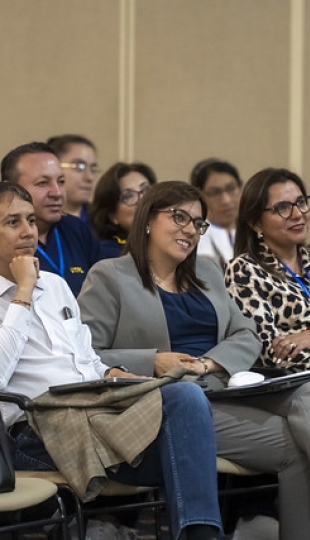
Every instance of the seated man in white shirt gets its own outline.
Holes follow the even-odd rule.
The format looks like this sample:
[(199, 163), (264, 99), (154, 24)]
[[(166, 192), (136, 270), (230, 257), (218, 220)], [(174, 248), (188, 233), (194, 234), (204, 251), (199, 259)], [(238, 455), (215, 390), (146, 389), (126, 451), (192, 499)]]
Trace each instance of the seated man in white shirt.
[(233, 257), (234, 250), (235, 230), (235, 225), (238, 213), (240, 196), (241, 196), (242, 182), (238, 171), (235, 166), (226, 161), (224, 161), (214, 158), (209, 158), (201, 161), (194, 166), (190, 176), (190, 183), (199, 189), (205, 195), (208, 211), (207, 217), (211, 224), (206, 234), (200, 238), (197, 250), (197, 254), (210, 256), (216, 260), (223, 269), (225, 263)]

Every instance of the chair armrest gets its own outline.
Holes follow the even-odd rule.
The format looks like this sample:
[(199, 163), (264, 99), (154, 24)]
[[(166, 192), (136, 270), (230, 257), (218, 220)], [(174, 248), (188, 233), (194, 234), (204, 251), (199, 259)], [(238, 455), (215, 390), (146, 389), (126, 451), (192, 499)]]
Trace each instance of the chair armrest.
[(28, 397), (24, 395), (15, 393), (7, 392), (0, 392), (0, 401), (7, 402), (11, 402), (17, 404), (20, 408), (22, 410), (26, 411), (30, 411), (34, 409), (34, 405), (32, 400)]

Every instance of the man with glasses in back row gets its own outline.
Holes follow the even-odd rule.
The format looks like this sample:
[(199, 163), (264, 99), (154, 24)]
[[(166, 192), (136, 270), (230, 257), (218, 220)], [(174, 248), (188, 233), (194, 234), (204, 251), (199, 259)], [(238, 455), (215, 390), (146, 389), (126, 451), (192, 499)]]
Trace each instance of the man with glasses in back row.
[(237, 219), (242, 186), (242, 182), (237, 168), (228, 162), (213, 158), (200, 161), (196, 164), (193, 169), (190, 176), (190, 183), (196, 187), (204, 194), (208, 210), (207, 217), (211, 224), (207, 234), (202, 237), (198, 245), (197, 253), (200, 255), (207, 255), (213, 257), (224, 269), (224, 264), (233, 257), (234, 251), (235, 228)]
[(31, 194), (35, 211), (39, 233), (39, 244), (35, 255), (39, 260), (41, 269), (58, 274), (66, 280), (74, 295), (77, 296), (88, 271), (93, 264), (105, 256), (99, 242), (90, 229), (81, 219), (64, 213), (66, 201), (65, 178), (59, 159), (52, 147), (42, 142), (32, 142), (15, 148), (4, 157), (1, 163), (1, 180), (21, 185)]

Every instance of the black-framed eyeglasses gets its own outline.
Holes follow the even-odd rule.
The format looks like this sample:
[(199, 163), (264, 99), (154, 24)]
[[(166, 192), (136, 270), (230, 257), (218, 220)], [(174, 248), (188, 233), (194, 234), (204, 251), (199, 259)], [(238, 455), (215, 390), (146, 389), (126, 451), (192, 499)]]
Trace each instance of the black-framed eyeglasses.
[(121, 202), (128, 206), (133, 206), (137, 204), (138, 204), (139, 200), (148, 192), (151, 186), (148, 184), (144, 186), (139, 191), (135, 190), (127, 189), (121, 192), (119, 199)]
[(278, 214), (281, 218), (285, 219), (289, 219), (292, 215), (294, 206), (296, 206), (302, 214), (308, 213), (310, 209), (308, 201), (310, 196), (299, 196), (294, 203), (287, 201), (281, 201), (277, 203), (270, 207), (265, 208), (264, 211), (271, 211)]
[(67, 162), (63, 162), (61, 163), (61, 167), (65, 168), (69, 168), (74, 170), (78, 172), (84, 172), (87, 168), (89, 169), (91, 173), (96, 175), (100, 174), (101, 170), (97, 165), (98, 164), (89, 164), (83, 161), (78, 161), (74, 162), (70, 162), (72, 163)]
[(188, 212), (182, 209), (176, 208), (171, 208), (167, 209), (157, 210), (157, 212), (162, 213), (172, 213), (172, 218), (175, 224), (181, 228), (185, 227), (192, 223), (194, 227), (196, 232), (200, 235), (204, 235), (210, 225), (210, 223), (202, 218), (196, 217), (198, 218), (193, 218)]

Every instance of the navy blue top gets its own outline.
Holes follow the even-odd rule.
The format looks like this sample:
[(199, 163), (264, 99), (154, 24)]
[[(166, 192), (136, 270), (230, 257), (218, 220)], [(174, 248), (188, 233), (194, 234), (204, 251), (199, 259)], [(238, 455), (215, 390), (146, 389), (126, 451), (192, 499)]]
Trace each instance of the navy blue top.
[(179, 293), (170, 293), (158, 287), (158, 291), (161, 298), (166, 317), (172, 352), (182, 352), (197, 357), (201, 356), (217, 344), (217, 317), (213, 305), (205, 295), (200, 291), (193, 288), (187, 291)]
[(123, 253), (123, 250), (126, 244), (125, 242), (123, 243), (118, 242), (116, 238), (109, 238), (111, 239), (106, 239), (100, 240), (101, 246), (103, 253), (103, 257), (101, 257), (106, 259), (110, 258), (116, 258), (120, 257)]
[(79, 294), (83, 282), (90, 267), (99, 260), (103, 258), (103, 255), (99, 240), (95, 237), (88, 226), (80, 219), (71, 215), (64, 215), (61, 220), (52, 226), (48, 233), (46, 244), (39, 242), (39, 246), (53, 262), (56, 268), (37, 250), (35, 255), (40, 260), (40, 269), (61, 275), (60, 268), (60, 261), (59, 252), (55, 235), (55, 229), (57, 229), (61, 246), (64, 263), (64, 277), (75, 296)]

